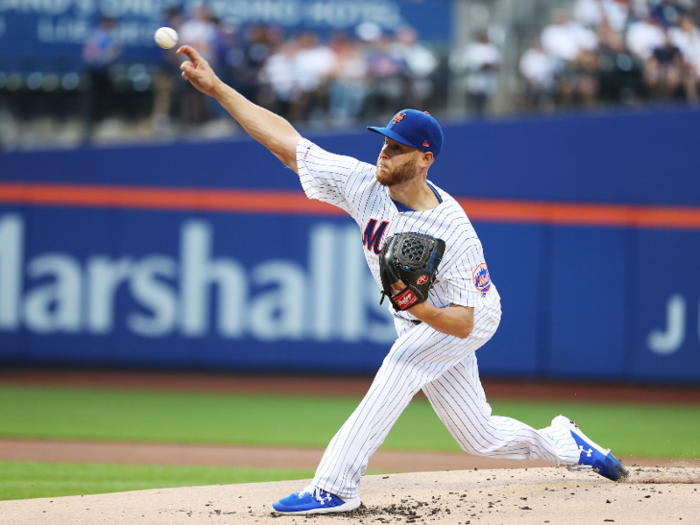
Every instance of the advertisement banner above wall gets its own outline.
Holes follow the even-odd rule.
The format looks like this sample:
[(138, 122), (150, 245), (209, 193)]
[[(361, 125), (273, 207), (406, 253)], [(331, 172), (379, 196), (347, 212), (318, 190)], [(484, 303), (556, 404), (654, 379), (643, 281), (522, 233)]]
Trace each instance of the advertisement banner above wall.
[(15, 63), (20, 60), (37, 65), (60, 58), (73, 64), (82, 62), (82, 47), (89, 33), (103, 15), (117, 18), (116, 35), (125, 48), (120, 58), (127, 60), (158, 60), (159, 54), (152, 36), (157, 28), (167, 24), (164, 20), (165, 9), (179, 7), (188, 14), (194, 5), (206, 4), (212, 14), (230, 29), (239, 31), (248, 24), (272, 24), (287, 32), (304, 29), (314, 30), (326, 37), (333, 31), (355, 32), (357, 26), (365, 22), (372, 22), (385, 31), (394, 31), (404, 25), (415, 27), (423, 39), (443, 43), (450, 42), (453, 5), (450, 1), (428, 0), (418, 2), (407, 0), (222, 0), (161, 0), (139, 1), (95, 0), (59, 0), (38, 2), (33, 0), (0, 1), (0, 59)]

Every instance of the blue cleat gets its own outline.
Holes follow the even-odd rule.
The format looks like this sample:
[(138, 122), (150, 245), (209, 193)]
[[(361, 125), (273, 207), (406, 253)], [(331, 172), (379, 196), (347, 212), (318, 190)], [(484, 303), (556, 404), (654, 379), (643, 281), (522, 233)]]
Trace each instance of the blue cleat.
[(609, 449), (605, 450), (590, 439), (577, 427), (576, 421), (571, 420), (561, 415), (553, 419), (552, 424), (563, 426), (569, 430), (573, 438), (579, 447), (580, 455), (579, 464), (568, 469), (575, 470), (591, 469), (604, 477), (613, 481), (617, 481), (629, 475), (628, 471), (624, 468), (620, 461), (611, 454)]
[(361, 502), (360, 497), (344, 500), (321, 489), (310, 486), (303, 491), (278, 500), (273, 503), (274, 512), (290, 515), (315, 514), (322, 514), (352, 511), (360, 506)]

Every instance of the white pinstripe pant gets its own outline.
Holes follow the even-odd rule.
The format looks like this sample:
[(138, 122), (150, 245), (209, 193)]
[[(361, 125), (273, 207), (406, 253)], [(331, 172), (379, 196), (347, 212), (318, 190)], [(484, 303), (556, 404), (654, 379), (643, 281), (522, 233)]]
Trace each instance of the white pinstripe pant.
[(325, 451), (312, 484), (342, 498), (357, 498), (361, 477), (367, 469), (369, 458), (383, 442), (392, 427), (417, 392), (422, 388), (437, 414), (464, 451), (474, 455), (508, 459), (544, 459), (560, 464), (577, 464), (579, 457), (578, 447), (568, 431), (558, 426), (537, 430), (512, 418), (493, 416), (480, 381), (474, 352), (491, 338), (498, 323), (490, 331), (475, 329), (469, 338), (461, 339), (440, 333), (425, 324), (414, 326), (409, 322), (397, 321), (399, 337), (386, 357), (369, 390), (360, 404), (334, 437)]

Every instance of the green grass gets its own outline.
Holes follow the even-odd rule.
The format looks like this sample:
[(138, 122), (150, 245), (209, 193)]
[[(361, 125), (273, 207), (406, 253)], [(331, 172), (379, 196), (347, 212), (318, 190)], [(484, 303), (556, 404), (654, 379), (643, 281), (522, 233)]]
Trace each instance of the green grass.
[(94, 494), (147, 489), (187, 486), (244, 483), (298, 479), (307, 479), (313, 477), (313, 470), (180, 466), (54, 463), (22, 462), (0, 462), (0, 500), (7, 500)]
[(18, 437), (136, 441), (151, 441), (230, 444), (291, 445), (309, 447), (323, 447), (357, 405), (358, 400), (353, 398), (325, 399), (291, 396), (220, 394), (49, 388), (0, 387), (0, 435)]
[[(193, 393), (18, 387), (0, 386), (0, 436), (36, 438), (229, 444), (249, 444), (277, 446), (324, 447), (356, 406), (360, 398)], [(700, 452), (700, 407), (601, 403), (512, 401), (492, 401), (494, 414), (515, 417), (537, 428), (547, 426), (553, 417), (561, 413), (578, 420), (585, 433), (621, 456), (696, 458)], [(384, 448), (414, 450), (457, 451), (458, 447), (424, 398), (413, 400), (385, 441)]]

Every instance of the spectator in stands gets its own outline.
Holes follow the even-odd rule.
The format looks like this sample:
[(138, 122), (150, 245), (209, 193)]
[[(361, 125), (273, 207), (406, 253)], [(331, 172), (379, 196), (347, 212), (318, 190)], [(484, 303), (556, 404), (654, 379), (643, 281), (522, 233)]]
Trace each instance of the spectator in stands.
[(392, 51), (392, 38), (387, 34), (382, 34), (377, 38), (368, 42), (368, 70), (370, 77), (370, 91), (367, 102), (369, 113), (377, 116), (380, 120), (389, 115), (394, 113), (404, 106), (408, 73), (408, 67), (402, 57), (395, 55)]
[(282, 43), (277, 50), (266, 61), (260, 72), (259, 79), (262, 85), (260, 95), (261, 104), (265, 107), (289, 120), (292, 116), (293, 105), (299, 99), (299, 88), (297, 84), (297, 75), (295, 69), (296, 63), (295, 58), (297, 50), (297, 40), (287, 40)]
[(626, 47), (621, 34), (609, 29), (600, 31), (599, 64), (599, 98), (603, 103), (632, 105), (638, 103), (646, 93), (643, 74), (644, 70), (644, 63), (642, 59), (632, 54)]
[(213, 60), (216, 64), (218, 58), (216, 52), (217, 28), (209, 13), (208, 8), (203, 4), (197, 4), (193, 9), (190, 17), (188, 17), (182, 25), (180, 34), (180, 38), (183, 44), (195, 46), (202, 50), (200, 53), (207, 61)]
[(299, 35), (297, 43), (297, 50), (294, 57), (294, 68), (299, 94), (294, 107), (294, 120), (308, 120), (312, 116), (317, 120), (326, 114), (328, 106), (329, 77), (335, 67), (336, 61), (335, 53), (327, 46), (319, 43), (318, 35), (310, 31), (305, 31)]
[(650, 9), (650, 15), (659, 26), (666, 29), (678, 25), (681, 17), (686, 13), (685, 9), (681, 6), (677, 0), (659, 0), (661, 1)]
[(553, 13), (553, 23), (544, 28), (541, 36), (541, 40), (544, 50), (551, 56), (561, 62), (562, 66), (575, 63), (584, 53), (595, 51), (598, 43), (595, 33), (578, 22), (572, 21), (568, 13), (563, 10), (558, 10)]
[(658, 100), (664, 100), (666, 101), (674, 99), (679, 100), (682, 96), (682, 88), (688, 69), (681, 52), (676, 46), (672, 44), (667, 34), (665, 32), (663, 45), (655, 48), (651, 56), (647, 61), (645, 72), (645, 76), (653, 97)]
[(260, 73), (265, 63), (274, 51), (270, 41), (268, 29), (264, 25), (253, 24), (247, 28), (245, 35), (245, 41), (242, 48), (233, 48), (229, 50), (227, 60), (233, 71), (232, 80), (234, 87), (249, 100), (256, 102), (259, 100), (260, 82)]
[[(228, 55), (229, 50), (234, 46), (235, 36), (235, 30), (231, 26), (223, 24), (221, 20), (217, 17), (209, 13), (209, 22), (214, 26), (214, 34), (211, 42), (212, 54), (216, 57), (213, 64), (210, 64), (219, 78), (228, 84), (231, 83), (231, 70), (227, 63)], [(206, 97), (206, 101), (210, 118), (217, 120), (221, 130), (233, 129), (230, 116), (226, 110), (216, 101), (210, 97)]]
[[(218, 37), (216, 24), (212, 21), (207, 8), (204, 4), (199, 4), (193, 8), (192, 16), (183, 23), (180, 34), (181, 43), (195, 47), (200, 53), (212, 66), (216, 70), (219, 66), (217, 51), (217, 41)], [(183, 95), (182, 117), (185, 124), (192, 125), (198, 125), (207, 121), (210, 115), (207, 98), (187, 82)]]
[(595, 52), (598, 46), (598, 39), (595, 33), (578, 22), (571, 20), (567, 12), (562, 10), (558, 10), (553, 13), (553, 23), (544, 29), (541, 36), (541, 41), (544, 49), (547, 53), (558, 61), (557, 70), (557, 86), (560, 103), (565, 106), (579, 103), (585, 106), (590, 106), (594, 104), (598, 88), (597, 83), (597, 59)]
[(603, 23), (607, 23), (611, 29), (619, 33), (623, 32), (627, 23), (630, 13), (629, 5), (627, 0), (576, 0), (574, 7), (574, 18), (585, 26), (596, 29), (600, 27)]
[(479, 116), (484, 115), (490, 98), (495, 94), (498, 88), (498, 74), (502, 61), (501, 53), (495, 45), (490, 42), (487, 33), (480, 33), (477, 37), (475, 42), (470, 43), (452, 61), (453, 72), (460, 74), (466, 74), (466, 86), (467, 104), (470, 111)]
[(628, 48), (637, 56), (646, 61), (650, 59), (655, 49), (665, 44), (665, 35), (663, 30), (650, 15), (646, 18), (630, 24), (626, 37), (626, 43)]
[(356, 119), (361, 113), (368, 90), (368, 67), (363, 51), (357, 42), (352, 40), (345, 34), (336, 34), (330, 46), (335, 50), (336, 60), (334, 68), (330, 76), (331, 80), (330, 89), (330, 115), (333, 123), (340, 126)]
[(427, 109), (427, 101), (434, 92), (434, 81), (432, 77), (438, 65), (438, 61), (433, 53), (425, 46), (418, 41), (418, 34), (413, 27), (404, 26), (398, 29), (396, 41), (392, 45), (392, 53), (406, 64), (408, 77), (406, 106), (416, 108)]
[(698, 102), (698, 92), (697, 85), (700, 78), (700, 31), (692, 19), (688, 14), (681, 17), (679, 27), (669, 29), (669, 37), (671, 42), (680, 49), (688, 68), (686, 79), (686, 91), (688, 95), (688, 100), (692, 102)]
[(83, 57), (87, 67), (87, 71), (90, 81), (90, 89), (86, 101), (85, 136), (86, 141), (92, 136), (94, 125), (109, 116), (113, 108), (113, 92), (109, 75), (110, 68), (122, 51), (122, 47), (115, 34), (116, 19), (106, 16), (101, 18), (97, 27), (91, 31), (85, 42), (83, 50)]
[(544, 50), (540, 42), (538, 42), (526, 51), (521, 58), (519, 65), (519, 70), (526, 82), (525, 91), (525, 103), (527, 108), (550, 108), (553, 101), (555, 86), (556, 61), (548, 54)]

